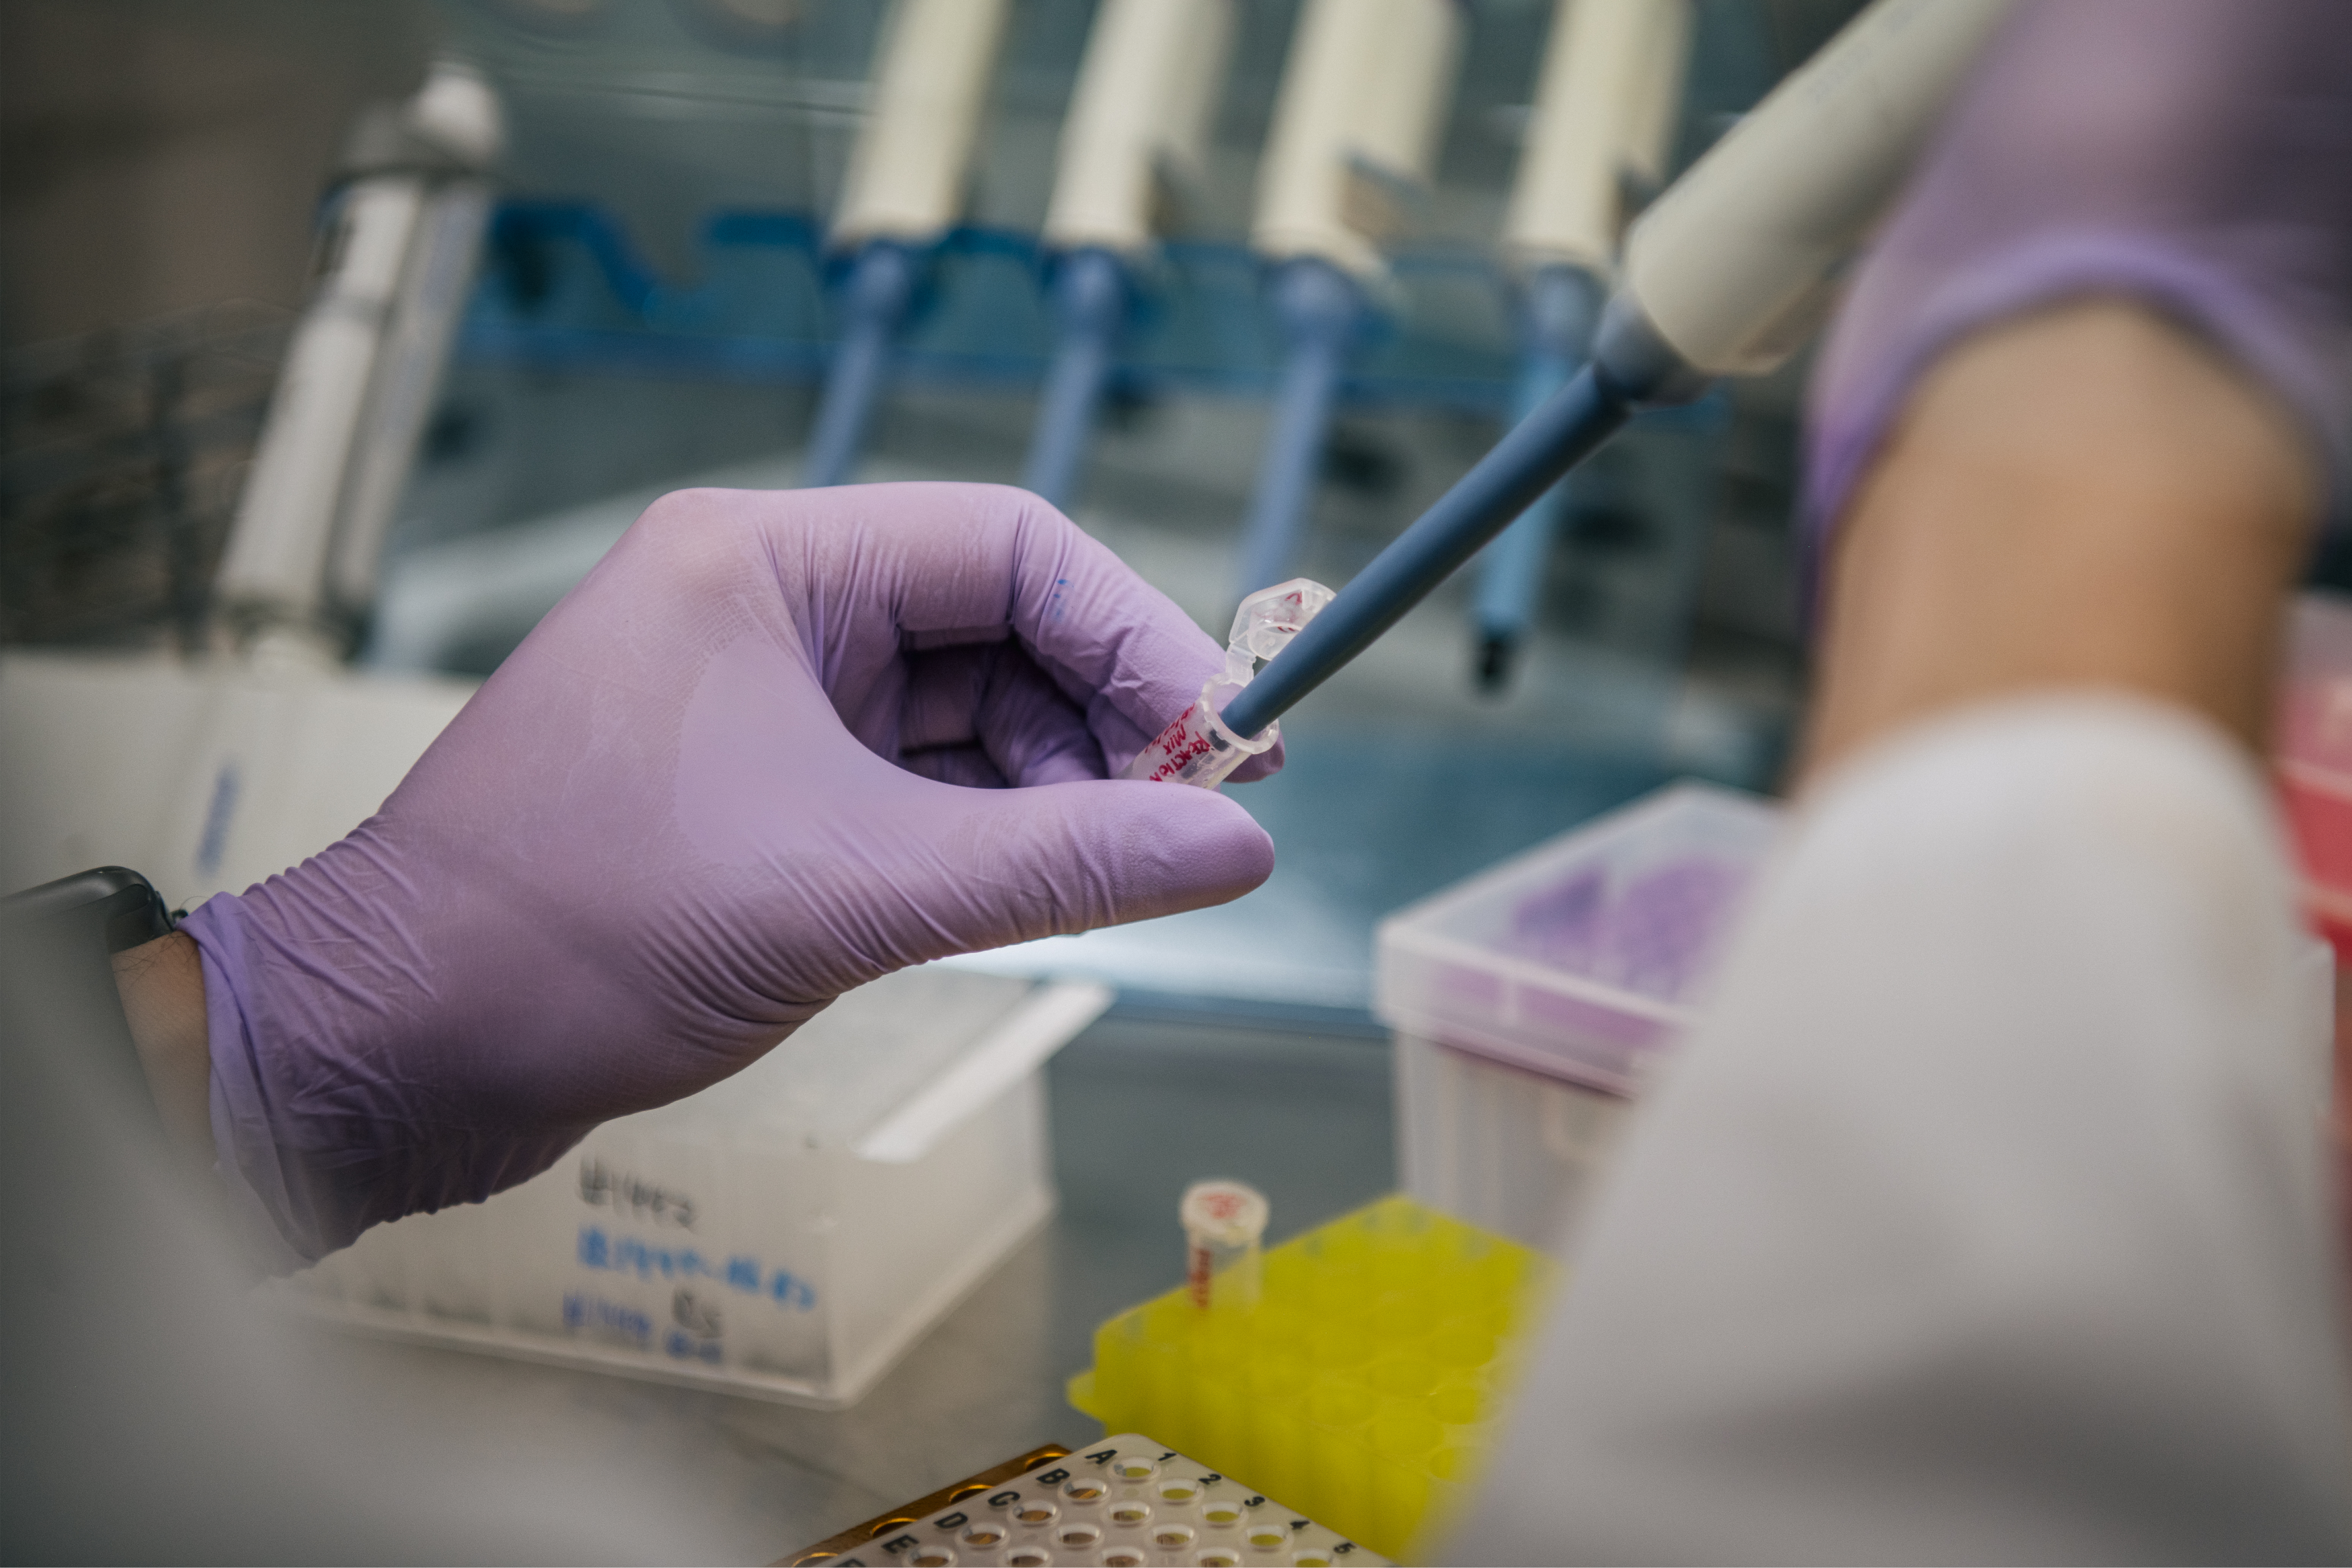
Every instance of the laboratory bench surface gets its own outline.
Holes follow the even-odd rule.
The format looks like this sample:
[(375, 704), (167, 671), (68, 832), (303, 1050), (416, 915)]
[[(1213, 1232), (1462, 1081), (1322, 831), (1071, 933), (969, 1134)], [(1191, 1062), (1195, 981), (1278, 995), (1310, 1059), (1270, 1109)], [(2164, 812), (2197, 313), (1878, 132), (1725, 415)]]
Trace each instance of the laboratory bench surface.
[(699, 1495), (685, 1500), (711, 1532), (701, 1545), (744, 1562), (771, 1562), (875, 1514), (1048, 1441), (1079, 1444), (1102, 1431), (1065, 1402), (1066, 1378), (1091, 1363), (1091, 1331), (1108, 1315), (1181, 1282), (1184, 1247), (1175, 1211), (1182, 1187), (1203, 1175), (1238, 1176), (1267, 1193), (1273, 1208), (1268, 1241), (1281, 1241), (1394, 1187), (1390, 1050), (1370, 1026), (1301, 1026), (1131, 1007), (1114, 1010), (1064, 1050), (1047, 1069), (1059, 1210), (852, 1407), (834, 1412), (418, 1345), (352, 1338), (339, 1347), (387, 1415), (408, 1420), (421, 1437), (442, 1426), (586, 1474), (624, 1474), (657, 1464)]

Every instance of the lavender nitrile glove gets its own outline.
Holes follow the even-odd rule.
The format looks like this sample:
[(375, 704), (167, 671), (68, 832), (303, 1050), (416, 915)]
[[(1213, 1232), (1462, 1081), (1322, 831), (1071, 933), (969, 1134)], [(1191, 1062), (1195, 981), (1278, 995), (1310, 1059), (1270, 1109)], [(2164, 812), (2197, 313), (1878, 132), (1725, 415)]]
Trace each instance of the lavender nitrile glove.
[(681, 1098), (740, 1069), (844, 991), (899, 967), (948, 954), (1222, 902), (1256, 887), (1272, 869), (1271, 842), (1240, 806), (1211, 791), (1105, 780), (1197, 697), (1223, 653), (1171, 603), (1047, 505), (1016, 489), (965, 485), (893, 485), (791, 492), (683, 491), (658, 501), (481, 689), (372, 819), (312, 859), (240, 895), (213, 898), (184, 922), (203, 952), (209, 1013), (214, 1131), (232, 1194), (305, 1260), (346, 1244), (368, 1225), (489, 1194), (544, 1169), (598, 1121)]
[(2028, 0), (2003, 26), (1922, 164), (1899, 210), (1864, 263), (1830, 339), (1811, 390), (1805, 510), (1814, 558), (1916, 381), (1943, 350), (1974, 329), (2072, 297), (2104, 295), (2137, 299), (2201, 334), (2264, 384), (2295, 415), (2330, 470), (2339, 514), (2346, 492), (2352, 357), (2352, 10), (2338, 0)]

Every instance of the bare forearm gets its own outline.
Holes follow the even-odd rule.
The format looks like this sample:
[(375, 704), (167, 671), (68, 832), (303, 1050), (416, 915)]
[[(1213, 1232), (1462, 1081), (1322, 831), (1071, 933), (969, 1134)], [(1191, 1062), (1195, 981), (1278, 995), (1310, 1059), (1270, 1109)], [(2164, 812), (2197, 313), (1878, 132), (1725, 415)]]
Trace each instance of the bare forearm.
[(2283, 595), (2299, 572), (2319, 503), (2319, 467), (2281, 409), (2192, 338), (2135, 305), (2091, 300), (2021, 320), (1961, 344), (1925, 378), (1843, 522), (1828, 579), (1821, 691), (1804, 759), (1807, 776), (1887, 731), (1949, 708), (2041, 688), (2083, 685), (2123, 689), (2197, 710), (2259, 750), (2266, 725)]
[(214, 1158), (209, 1107), (209, 1062), (205, 984), (200, 954), (191, 938), (176, 932), (115, 954), (112, 963), (119, 995), (159, 1114), (177, 1152), (193, 1163), (208, 1170)]

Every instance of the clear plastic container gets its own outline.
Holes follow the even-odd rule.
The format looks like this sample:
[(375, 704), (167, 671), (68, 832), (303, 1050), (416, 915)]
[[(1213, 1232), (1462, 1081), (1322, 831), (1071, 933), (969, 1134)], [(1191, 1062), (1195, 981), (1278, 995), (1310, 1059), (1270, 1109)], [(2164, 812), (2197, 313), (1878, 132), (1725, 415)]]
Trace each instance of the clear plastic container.
[(1040, 1066), (1109, 1004), (1099, 985), (1030, 983), (934, 965), (899, 973), (847, 994), (746, 1071), (684, 1101), (603, 1125), (549, 1172), (489, 1201), (387, 1225), (277, 1289), (302, 1306), (352, 1327), (504, 1354), (699, 1384), (824, 1408), (848, 1405), (1054, 1209)]
[(1623, 1111), (1652, 1062), (1685, 1028), (1748, 883), (1777, 837), (1780, 809), (1760, 798), (1696, 784), (1680, 784), (1602, 817), (1389, 918), (1377, 934), (1374, 1010), (1395, 1032), (1399, 1165), (1402, 1189), (1426, 1205), (1534, 1247), (1562, 1247), (1612, 1152)]

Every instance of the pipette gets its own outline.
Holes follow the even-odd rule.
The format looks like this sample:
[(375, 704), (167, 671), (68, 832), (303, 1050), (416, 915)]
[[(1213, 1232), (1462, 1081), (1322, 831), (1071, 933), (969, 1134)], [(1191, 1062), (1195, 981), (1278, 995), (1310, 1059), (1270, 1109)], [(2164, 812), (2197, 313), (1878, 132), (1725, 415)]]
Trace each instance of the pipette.
[(1120, 775), (1124, 779), (1181, 783), (1213, 789), (1250, 758), (1269, 750), (1279, 737), (1278, 724), (1266, 723), (1241, 732), (1231, 728), (1223, 714), (1267, 664), (1334, 598), (1332, 589), (1301, 577), (1250, 595), (1238, 609), (1231, 630), (1223, 669), (1206, 682), (1195, 702), (1136, 757)]
[[(1687, 0), (1559, 0), (1528, 131), (1502, 235), (1503, 248), (1517, 286), (1522, 355), (1512, 415), (1520, 418), (1559, 389), (1589, 355), (1626, 224), (1632, 190), (1654, 190), (1663, 180), (1681, 95), (1690, 18)], [(1564, 483), (1545, 492), (1484, 552), (1475, 598), (1480, 685), (1496, 690), (1507, 681), (1516, 650), (1534, 618), (1553, 534), (1567, 498)]]
[(360, 121), (342, 161), (320, 245), (323, 271), (291, 342), (214, 587), (231, 622), (250, 635), (281, 629), (304, 637), (331, 626), (340, 634), (373, 602), (382, 550), (462, 311), (491, 201), (490, 174), (504, 143), (501, 105), (488, 80), (468, 64), (442, 59), (406, 103), (373, 110)]
[(1243, 531), (1237, 582), (1244, 591), (1285, 574), (1310, 507), (1318, 465), (1346, 366), (1386, 274), (1379, 244), (1402, 225), (1401, 199), (1427, 186), (1451, 99), (1462, 38), (1464, 8), (1453, 0), (1308, 0), (1297, 25), (1261, 167), (1250, 244), (1271, 266), (1270, 297), (1284, 341), (1284, 364), (1275, 414)]
[(1180, 1218), (1187, 1236), (1187, 1289), (1194, 1308), (1223, 1312), (1246, 1311), (1257, 1307), (1262, 1289), (1262, 1238), (1271, 1213), (1266, 1198), (1255, 1188), (1239, 1181), (1218, 1179), (1193, 1183), (1185, 1192), (1180, 1204)]
[(1153, 247), (1171, 184), (1196, 179), (1233, 31), (1233, 0), (1110, 0), (1096, 16), (1060, 141), (1055, 182), (1044, 228), (1058, 337), (1022, 484), (1059, 508), (1069, 503), (1118, 338), (1136, 298), (1135, 274)]
[[(1638, 405), (1687, 400), (1713, 376), (1759, 374), (1776, 367), (1807, 338), (1829, 308), (1835, 269), (1889, 201), (1967, 70), (2007, 9), (2008, 0), (1877, 0), (1752, 111), (1644, 214), (1628, 236), (1621, 284), (1604, 313), (1593, 358), (1568, 384), (1531, 413), (1305, 626), (1284, 636), (1285, 647), (1207, 723), (1197, 702), (1137, 759), (1172, 757), (1203, 735), (1226, 752), (1271, 745), (1266, 728), (1355, 657), (1618, 428)], [(1240, 763), (1223, 769), (1126, 773), (1214, 786)]]
[(856, 250), (841, 296), (842, 325), (809, 446), (803, 484), (816, 488), (847, 480), (884, 386), (891, 345), (917, 291), (927, 255), (960, 214), (991, 72), (1003, 35), (1009, 0), (898, 0), (890, 11), (877, 52), (871, 114), (860, 133), (828, 243), (837, 250)]

